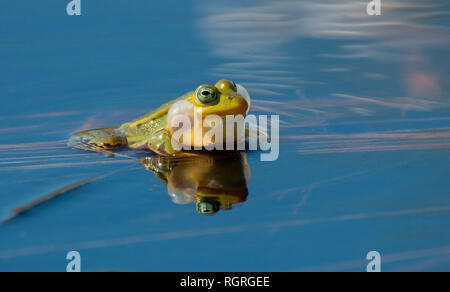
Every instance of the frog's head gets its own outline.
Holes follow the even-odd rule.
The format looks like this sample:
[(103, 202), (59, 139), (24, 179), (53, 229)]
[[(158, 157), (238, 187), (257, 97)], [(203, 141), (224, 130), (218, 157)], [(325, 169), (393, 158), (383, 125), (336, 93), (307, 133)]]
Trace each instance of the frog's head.
[[(199, 115), (204, 122), (206, 118), (213, 116), (221, 118), (225, 126), (226, 116), (246, 116), (250, 108), (250, 97), (246, 89), (242, 86), (231, 81), (225, 80), (220, 80), (214, 85), (207, 84), (201, 85), (194, 91), (185, 100), (179, 101), (172, 105), (168, 113), (168, 120), (169, 130), (171, 135), (181, 127), (170, 127), (174, 124), (179, 125), (179, 123), (172, 123), (174, 118), (181, 115), (189, 118), (191, 123), (189, 130), (192, 137), (191, 141), (194, 143), (194, 131), (195, 125), (194, 121)], [(215, 142), (211, 141), (207, 142), (203, 141), (203, 146)], [(203, 133), (209, 129), (202, 124), (203, 126)], [(191, 146), (201, 146), (192, 143)]]
[(246, 116), (250, 107), (250, 98), (248, 93), (244, 87), (231, 81), (225, 80), (219, 80), (214, 86), (206, 84), (199, 86), (188, 100), (190, 102), (195, 106), (201, 109), (203, 116), (212, 115), (217, 115), (221, 117), (225, 117), (228, 115), (241, 115)]

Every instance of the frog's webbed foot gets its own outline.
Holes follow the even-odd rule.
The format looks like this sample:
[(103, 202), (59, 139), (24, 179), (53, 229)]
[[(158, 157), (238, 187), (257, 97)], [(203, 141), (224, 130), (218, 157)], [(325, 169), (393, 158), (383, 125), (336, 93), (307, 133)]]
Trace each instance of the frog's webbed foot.
[(147, 142), (147, 147), (152, 151), (159, 155), (164, 156), (175, 156), (183, 153), (182, 149), (179, 150), (174, 148), (172, 144), (172, 140), (169, 133), (167, 129), (161, 129), (153, 135), (152, 136)]
[(106, 150), (111, 150), (121, 148), (127, 146), (127, 138), (124, 136), (116, 132), (116, 128), (103, 128), (80, 132), (75, 134), (69, 139), (68, 146), (74, 148), (99, 152)]

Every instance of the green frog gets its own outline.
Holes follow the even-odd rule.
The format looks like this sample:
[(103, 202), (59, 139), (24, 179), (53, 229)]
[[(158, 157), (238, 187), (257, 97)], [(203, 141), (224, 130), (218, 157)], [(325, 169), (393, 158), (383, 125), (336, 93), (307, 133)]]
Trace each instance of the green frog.
[[(226, 116), (233, 115), (239, 115), (246, 116), (250, 108), (250, 98), (246, 89), (240, 85), (228, 80), (220, 80), (214, 85), (205, 84), (198, 86), (197, 90), (191, 91), (176, 99), (164, 104), (155, 110), (137, 119), (117, 127), (106, 128), (83, 131), (75, 134), (69, 139), (68, 146), (74, 148), (102, 152), (126, 147), (134, 149), (148, 149), (162, 156), (176, 156), (188, 152), (173, 146), (172, 141), (172, 135), (176, 129), (170, 126), (170, 119), (177, 115), (186, 115), (192, 120), (192, 112), (201, 113), (202, 118), (211, 115), (215, 115), (225, 120)], [(206, 143), (211, 143), (211, 141), (201, 141), (199, 146), (197, 140), (192, 138), (189, 146), (196, 147), (204, 147)]]
[(247, 186), (250, 179), (250, 170), (245, 154), (237, 151), (220, 151), (214, 152), (198, 151), (195, 156), (154, 156), (143, 158), (140, 161), (146, 169), (152, 172), (161, 180), (166, 184), (168, 193), (174, 203), (183, 205), (186, 204), (194, 203), (198, 213), (208, 216), (213, 215), (222, 210), (231, 210), (232, 206), (246, 201), (248, 194), (248, 190)]

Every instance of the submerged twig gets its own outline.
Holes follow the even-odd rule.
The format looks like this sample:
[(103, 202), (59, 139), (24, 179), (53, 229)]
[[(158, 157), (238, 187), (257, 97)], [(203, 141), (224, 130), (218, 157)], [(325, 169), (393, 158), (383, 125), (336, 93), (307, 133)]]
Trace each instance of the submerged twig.
[(93, 178), (87, 179), (71, 184), (52, 192), (37, 199), (20, 207), (12, 209), (13, 214), (0, 222), (0, 226), (33, 209), (55, 198), (74, 190), (94, 181), (100, 177), (95, 177)]

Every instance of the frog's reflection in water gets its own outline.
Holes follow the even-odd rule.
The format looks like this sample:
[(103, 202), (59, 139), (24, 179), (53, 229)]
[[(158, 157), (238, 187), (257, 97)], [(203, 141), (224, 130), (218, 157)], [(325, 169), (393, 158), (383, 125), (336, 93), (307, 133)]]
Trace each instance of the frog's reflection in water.
[(223, 151), (225, 152), (196, 152), (187, 157), (166, 157), (154, 156), (141, 159), (141, 163), (146, 167), (146, 169), (155, 173), (157, 177), (166, 183), (168, 192), (171, 197), (173, 202), (177, 204), (185, 204), (194, 203), (198, 212), (204, 215), (212, 215), (221, 210), (230, 210), (234, 204), (245, 202), (248, 194), (247, 184), (250, 178), (250, 170), (244, 153)]

